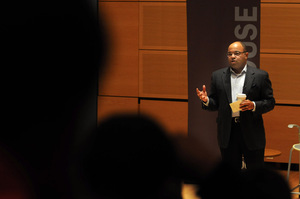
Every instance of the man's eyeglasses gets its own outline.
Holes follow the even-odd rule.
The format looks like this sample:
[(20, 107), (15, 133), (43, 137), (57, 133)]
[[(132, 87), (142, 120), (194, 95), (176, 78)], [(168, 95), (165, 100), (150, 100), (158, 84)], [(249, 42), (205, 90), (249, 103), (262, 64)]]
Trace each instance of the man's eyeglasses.
[(248, 51), (239, 52), (241, 51), (236, 51), (234, 52), (227, 52), (227, 57), (231, 57), (232, 55), (239, 56), (243, 53), (246, 53)]

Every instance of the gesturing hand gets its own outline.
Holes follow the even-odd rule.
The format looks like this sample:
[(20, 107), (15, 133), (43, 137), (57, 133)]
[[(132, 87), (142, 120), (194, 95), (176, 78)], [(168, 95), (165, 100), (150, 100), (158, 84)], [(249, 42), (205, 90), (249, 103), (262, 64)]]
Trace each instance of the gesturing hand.
[(206, 90), (206, 86), (204, 85), (203, 84), (203, 89), (201, 92), (197, 87), (196, 90), (197, 94), (200, 100), (201, 100), (206, 103), (208, 100), (208, 98)]

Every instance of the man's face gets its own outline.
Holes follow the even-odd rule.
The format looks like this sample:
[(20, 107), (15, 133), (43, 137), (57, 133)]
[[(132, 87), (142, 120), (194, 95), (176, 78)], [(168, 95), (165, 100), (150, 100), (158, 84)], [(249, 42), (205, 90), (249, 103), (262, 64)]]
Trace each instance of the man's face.
[(244, 52), (245, 50), (241, 44), (242, 43), (236, 42), (234, 43), (233, 43), (229, 46), (227, 54), (229, 64), (232, 68), (234, 70), (239, 72), (243, 69), (247, 62), (248, 56), (248, 52)]

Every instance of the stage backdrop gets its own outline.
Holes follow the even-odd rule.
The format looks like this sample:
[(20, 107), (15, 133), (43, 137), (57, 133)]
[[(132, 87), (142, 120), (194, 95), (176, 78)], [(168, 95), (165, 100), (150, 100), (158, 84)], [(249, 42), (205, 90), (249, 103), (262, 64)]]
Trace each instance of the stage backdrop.
[(249, 54), (249, 58), (248, 65), (259, 67), (260, 41), (260, 0), (187, 0), (188, 48), (188, 120), (189, 135), (197, 139), (206, 140), (218, 151), (217, 138), (216, 136), (217, 132), (216, 121), (217, 113), (202, 110), (201, 103), (196, 94), (196, 88), (202, 89), (202, 85), (205, 84), (209, 93), (210, 85), (210, 81), (212, 72), (220, 68), (228, 66), (226, 54), (229, 44), (238, 40), (243, 41), (248, 46)]

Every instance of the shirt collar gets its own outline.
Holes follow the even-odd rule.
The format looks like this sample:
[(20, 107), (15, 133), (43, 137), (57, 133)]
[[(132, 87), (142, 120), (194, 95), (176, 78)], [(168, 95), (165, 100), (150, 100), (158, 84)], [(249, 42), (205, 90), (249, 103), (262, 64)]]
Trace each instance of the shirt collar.
[(231, 73), (237, 76), (241, 75), (247, 72), (247, 64), (246, 64), (240, 74), (236, 74), (232, 69), (230, 66), (230, 69)]

